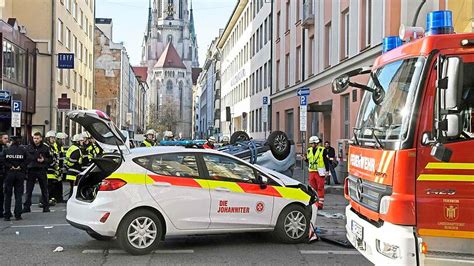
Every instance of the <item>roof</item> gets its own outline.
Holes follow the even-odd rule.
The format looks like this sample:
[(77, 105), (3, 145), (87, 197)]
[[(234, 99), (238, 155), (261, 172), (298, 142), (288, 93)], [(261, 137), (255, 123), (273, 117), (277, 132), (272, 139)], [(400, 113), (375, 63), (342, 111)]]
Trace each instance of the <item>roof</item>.
[(186, 67), (182, 61), (176, 50), (173, 45), (172, 42), (169, 42), (159, 59), (155, 65), (155, 67), (160, 68), (179, 68), (186, 69)]
[(135, 74), (140, 81), (146, 81), (147, 79), (148, 70), (146, 66), (134, 66), (136, 67), (132, 67)]
[(96, 24), (110, 24), (112, 23), (112, 19), (110, 18), (96, 18), (95, 21)]
[(192, 84), (195, 85), (197, 84), (197, 81), (201, 72), (202, 72), (202, 68), (192, 68)]
[(238, 20), (240, 16), (243, 12), (248, 2), (248, 0), (238, 0), (232, 14), (227, 23), (223, 33), (218, 43), (218, 47), (221, 48), (223, 47)]

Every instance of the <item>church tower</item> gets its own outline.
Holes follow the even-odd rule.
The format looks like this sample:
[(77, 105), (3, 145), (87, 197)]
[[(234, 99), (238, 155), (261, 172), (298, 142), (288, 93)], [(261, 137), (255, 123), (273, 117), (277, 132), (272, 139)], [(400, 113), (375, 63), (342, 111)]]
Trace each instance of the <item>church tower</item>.
[(171, 129), (177, 136), (180, 132), (184, 137), (190, 137), (192, 128), (192, 68), (199, 67), (197, 39), (194, 23), (192, 4), (188, 7), (188, 0), (149, 0), (148, 20), (142, 48), (142, 64), (148, 68), (148, 83), (150, 87), (148, 94), (149, 112), (152, 113), (169, 111), (170, 105), (175, 111), (177, 121), (175, 126)]

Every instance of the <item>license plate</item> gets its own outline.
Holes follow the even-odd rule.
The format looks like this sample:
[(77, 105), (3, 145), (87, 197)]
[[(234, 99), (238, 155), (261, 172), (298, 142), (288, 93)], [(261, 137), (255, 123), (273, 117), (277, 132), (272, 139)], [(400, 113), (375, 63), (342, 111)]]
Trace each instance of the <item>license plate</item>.
[(351, 230), (354, 235), (355, 235), (358, 240), (363, 240), (363, 227), (352, 220), (351, 223)]

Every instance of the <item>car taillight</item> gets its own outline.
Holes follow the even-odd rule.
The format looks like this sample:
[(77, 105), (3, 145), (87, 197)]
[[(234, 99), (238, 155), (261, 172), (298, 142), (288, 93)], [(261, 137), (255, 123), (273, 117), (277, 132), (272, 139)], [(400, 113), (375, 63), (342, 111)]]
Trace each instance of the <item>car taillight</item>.
[(99, 191), (113, 191), (118, 189), (122, 187), (127, 184), (126, 182), (120, 179), (106, 179), (102, 181), (99, 187)]

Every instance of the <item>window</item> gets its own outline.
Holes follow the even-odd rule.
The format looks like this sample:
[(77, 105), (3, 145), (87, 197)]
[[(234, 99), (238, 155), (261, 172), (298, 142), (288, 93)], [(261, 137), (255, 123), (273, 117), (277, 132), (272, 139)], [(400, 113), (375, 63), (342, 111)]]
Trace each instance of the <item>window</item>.
[(64, 70), (65, 74), (65, 83), (66, 87), (68, 87), (69, 89), (70, 85), (70, 70), (68, 69), (66, 69)]
[(70, 29), (66, 27), (65, 36), (65, 44), (66, 48), (70, 49), (71, 43), (71, 33)]
[(77, 38), (74, 34), (73, 38), (71, 46), (72, 46), (72, 52), (75, 54), (77, 50)]
[(331, 31), (331, 24), (329, 21), (329, 23), (325, 25), (324, 40), (324, 67), (326, 68), (330, 66), (330, 59), (332, 50), (331, 48), (332, 44)]
[(294, 139), (294, 114), (293, 109), (291, 109), (285, 111), (286, 120), (285, 129), (289, 139)]
[(341, 53), (340, 58), (341, 60), (349, 57), (349, 42), (350, 22), (349, 11), (348, 9), (342, 13), (341, 16)]
[(286, 54), (285, 59), (285, 87), (289, 87), (290, 69), (290, 54), (288, 54), (290, 53)]
[(78, 53), (78, 59), (82, 61), (83, 57), (83, 45), (80, 41), (79, 44), (79, 50), (77, 51)]
[(205, 154), (203, 157), (211, 180), (225, 181), (234, 182), (255, 183), (255, 173), (254, 169), (249, 166), (234, 159), (225, 156)]
[(172, 95), (173, 93), (173, 82), (170, 80), (168, 80), (166, 86), (167, 92), (166, 90), (167, 95)]
[(313, 63), (314, 65), (314, 57), (313, 59), (314, 54), (313, 50), (314, 48), (314, 36), (313, 36), (309, 38), (308, 54), (307, 61), (308, 71), (308, 75), (310, 76), (314, 74)]
[(67, 11), (70, 11), (70, 0), (65, 0), (65, 6)]
[(259, 123), (258, 125), (259, 129), (258, 131), (260, 132), (264, 131), (262, 129), (262, 123), (263, 125), (262, 120), (263, 122), (262, 117), (262, 108), (260, 108), (258, 113), (259, 117), (258, 119)]
[(313, 112), (309, 113), (311, 114), (311, 136), (319, 136), (319, 113), (317, 112)]
[(72, 82), (71, 82), (73, 87), (73, 91), (76, 91), (77, 87), (77, 72), (74, 71), (72, 77)]
[(5, 78), (15, 81), (24, 85), (26, 81), (26, 59), (27, 55), (25, 51), (17, 46), (3, 39), (3, 60), (4, 58), (3, 67), (3, 74)]
[(78, 86), (79, 90), (79, 94), (83, 95), (82, 94), (83, 90), (83, 77), (79, 75), (79, 84)]
[(343, 138), (345, 139), (349, 139), (350, 131), (350, 105), (349, 94), (347, 94), (342, 96), (343, 110), (343, 121), (342, 119), (343, 125), (342, 124), (343, 131)]
[(280, 10), (277, 14), (276, 25), (277, 40), (279, 38), (281, 33), (280, 30), (281, 14)]
[(296, 82), (300, 82), (301, 80), (301, 75), (300, 70), (301, 66), (301, 46), (298, 46), (296, 49), (296, 55), (295, 78)]
[(63, 23), (62, 21), (58, 19), (57, 26), (57, 40), (62, 43), (63, 41)]
[(63, 69), (59, 69), (58, 67), (57, 72), (57, 82), (61, 84), (63, 83)]
[(81, 28), (84, 28), (84, 15), (82, 9), (80, 9), (80, 13), (79, 13), (80, 15), (80, 19), (79, 17), (80, 21), (80, 24)]
[(196, 158), (194, 155), (184, 154), (164, 154), (166, 155), (161, 155), (142, 157), (134, 159), (134, 162), (150, 171), (154, 173), (162, 176), (181, 177), (198, 178), (200, 177), (197, 164)]
[(361, 12), (360, 16), (360, 20), (361, 30), (360, 28), (361, 40), (360, 45), (361, 49), (363, 49), (370, 46), (371, 41), (372, 19), (372, 0), (362, 0), (361, 3), (360, 12)]
[(286, 16), (285, 31), (289, 31), (290, 23), (290, 1), (287, 1), (286, 4), (286, 8), (285, 13), (286, 11)]
[(278, 92), (280, 89), (280, 60), (277, 60), (276, 63), (276, 91)]
[(301, 17), (300, 10), (300, 0), (296, 0), (295, 2), (296, 4), (296, 8), (295, 6), (296, 12), (295, 12), (296, 14), (296, 22), (300, 21)]
[(72, 2), (72, 13), (73, 17), (77, 22), (77, 1), (75, 0), (71, 0)]

